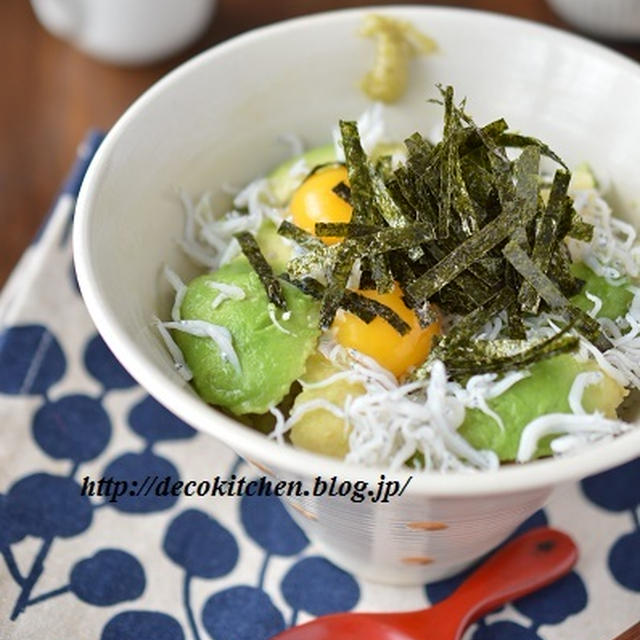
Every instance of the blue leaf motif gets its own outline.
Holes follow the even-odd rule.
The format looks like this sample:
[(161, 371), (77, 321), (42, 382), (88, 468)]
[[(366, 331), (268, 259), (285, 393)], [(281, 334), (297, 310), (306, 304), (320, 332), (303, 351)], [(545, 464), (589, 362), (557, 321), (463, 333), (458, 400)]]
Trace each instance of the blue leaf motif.
[(197, 432), (190, 426), (178, 418), (149, 395), (133, 407), (129, 415), (129, 422), (132, 428), (136, 433), (149, 442), (155, 442), (163, 440), (182, 439), (187, 439), (195, 436)]
[(113, 617), (104, 627), (99, 640), (185, 640), (185, 636), (179, 623), (171, 616), (162, 612), (136, 610), (122, 612)]
[(58, 341), (49, 329), (41, 325), (11, 326), (0, 334), (0, 392), (11, 394), (45, 394), (51, 386), (61, 379), (66, 369), (66, 359)]
[(202, 615), (202, 623), (213, 640), (266, 640), (285, 629), (283, 614), (273, 604), (268, 595), (260, 589), (248, 586), (235, 586), (217, 593), (209, 597), (203, 608)]
[(70, 577), (70, 589), (80, 599), (87, 603), (102, 606), (108, 606), (129, 600), (134, 600), (142, 594), (145, 588), (145, 573), (143, 567), (134, 556), (124, 551), (116, 549), (102, 549), (93, 556), (80, 561), (74, 565)]
[(136, 382), (122, 366), (112, 353), (100, 335), (96, 334), (93, 338), (90, 339), (85, 349), (84, 358), (84, 364), (89, 373), (102, 384), (105, 390), (124, 389), (135, 386)]
[(583, 491), (587, 498), (599, 506), (610, 511), (618, 512), (637, 508), (640, 504), (640, 492), (638, 488), (640, 484), (640, 457), (623, 465), (585, 479), (581, 483)]
[(510, 540), (524, 533), (536, 528), (548, 525), (548, 519), (544, 510), (540, 509), (533, 514), (526, 520), (511, 534), (507, 540)]
[(236, 564), (238, 557), (238, 546), (232, 534), (215, 520), (202, 511), (191, 509), (180, 514), (171, 522), (164, 539), (163, 548), (166, 554), (177, 564), (183, 567), (189, 575), (205, 578), (211, 578), (223, 576), (232, 571)]
[(66, 537), (75, 536), (88, 528), (92, 520), (93, 511), (88, 497), (81, 495), (81, 487), (71, 478), (44, 473), (36, 473), (20, 479), (12, 486), (7, 495), (6, 507), (11, 521), (28, 534), (39, 538)]
[(119, 511), (127, 513), (148, 513), (170, 509), (180, 497), (170, 494), (170, 488), (179, 478), (178, 471), (170, 461), (149, 451), (145, 451), (141, 453), (126, 453), (113, 460), (104, 471), (102, 475), (105, 479), (111, 478), (115, 481), (126, 481), (128, 489), (125, 493), (116, 499), (107, 496), (106, 500)]
[(360, 595), (360, 590), (357, 582), (350, 574), (337, 567), (324, 558), (313, 556), (298, 561), (286, 574), (281, 585), (282, 594), (289, 605), (296, 611), (305, 611), (315, 616), (351, 610), (358, 602)]
[(562, 622), (568, 617), (581, 611), (587, 606), (588, 597), (583, 581), (577, 573), (572, 572), (548, 586), (513, 602), (513, 606), (524, 615), (533, 620), (537, 625), (548, 624), (558, 624)]
[(11, 515), (8, 508), (8, 501), (6, 495), (0, 494), (0, 550), (4, 549), (17, 542), (23, 539), (27, 532), (23, 525), (15, 520)]
[(458, 573), (451, 577), (430, 583), (424, 586), (428, 600), (433, 605), (443, 600), (451, 595), (473, 572), (477, 568), (481, 561), (474, 564), (470, 567)]
[(109, 442), (111, 435), (111, 423), (108, 415), (99, 400), (84, 395), (76, 394), (63, 397), (54, 402), (46, 402), (38, 410), (33, 419), (32, 427), (34, 439), (47, 454), (56, 459), (69, 459), (78, 463), (90, 460), (101, 454)]
[(241, 500), (241, 521), (248, 535), (260, 546), (268, 552), (277, 555), (288, 556), (297, 554), (308, 545), (308, 540), (303, 532), (287, 512), (278, 498), (272, 495), (258, 495), (254, 496), (244, 495)]
[(610, 551), (608, 559), (609, 568), (613, 576), (621, 585), (630, 590), (640, 592), (640, 531), (637, 530), (633, 532), (622, 536), (615, 542)]
[(533, 629), (526, 628), (510, 621), (500, 621), (487, 625), (482, 625), (477, 628), (470, 640), (543, 640)]

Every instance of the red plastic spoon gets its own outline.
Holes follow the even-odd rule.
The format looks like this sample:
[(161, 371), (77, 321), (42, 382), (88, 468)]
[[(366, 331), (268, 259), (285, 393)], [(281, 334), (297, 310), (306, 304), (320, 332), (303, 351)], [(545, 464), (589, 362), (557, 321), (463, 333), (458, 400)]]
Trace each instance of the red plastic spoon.
[(510, 542), (495, 553), (462, 584), (452, 595), (429, 609), (396, 613), (341, 613), (321, 617), (277, 635), (271, 640), (459, 640), (465, 630), (472, 622), (498, 607), (547, 585), (568, 573), (577, 560), (577, 548), (569, 536), (557, 530), (543, 527), (528, 532)]

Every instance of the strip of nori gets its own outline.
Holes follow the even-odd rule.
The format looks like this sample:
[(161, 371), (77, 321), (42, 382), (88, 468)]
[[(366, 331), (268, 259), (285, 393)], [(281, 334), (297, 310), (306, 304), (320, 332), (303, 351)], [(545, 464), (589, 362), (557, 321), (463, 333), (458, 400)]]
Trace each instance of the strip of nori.
[(322, 242), (323, 246), (293, 258), (287, 263), (286, 269), (289, 275), (294, 279), (300, 279), (306, 277), (315, 271), (330, 272), (334, 264), (340, 244), (326, 245)]
[[(316, 228), (320, 237), (333, 236), (344, 237), (349, 234), (341, 244), (356, 252), (358, 256), (366, 256), (370, 258), (393, 251), (418, 246), (423, 243), (431, 240), (422, 226), (413, 224), (403, 228), (375, 227), (350, 223), (317, 223)], [(339, 249), (334, 245), (325, 245), (315, 250), (314, 254), (323, 254), (317, 257), (326, 259)], [(308, 264), (315, 261), (316, 256), (311, 253), (307, 253), (292, 260), (289, 264), (298, 262)]]
[(591, 242), (594, 231), (594, 226), (584, 221), (571, 204), (572, 212), (570, 226), (566, 234), (572, 238), (585, 242)]
[(537, 266), (516, 241), (510, 241), (503, 249), (503, 253), (507, 259), (515, 269), (533, 288), (542, 299), (552, 308), (563, 309), (569, 306), (569, 301), (549, 278)]
[(363, 291), (368, 290), (376, 290), (376, 283), (374, 279), (370, 268), (368, 268), (369, 262), (364, 257), (361, 261), (361, 272), (359, 286), (358, 288)]
[(444, 129), (443, 140), (440, 144), (444, 160), (440, 165), (440, 172), (439, 179), (440, 183), (438, 219), (438, 237), (445, 238), (449, 236), (454, 188), (454, 167), (456, 154), (455, 139), (454, 134), (459, 124), (455, 114), (453, 102), (453, 88), (449, 86), (440, 91), (443, 96), (445, 113), (444, 114)]
[[(468, 126), (471, 132), (475, 134), (487, 150), (489, 159), (498, 160), (505, 168), (511, 166), (507, 157), (503, 146), (495, 140), (497, 131), (501, 126), (501, 124), (496, 124), (494, 129), (491, 122), (486, 128), (479, 128), (471, 117), (465, 112), (463, 108), (458, 108), (454, 106), (461, 121), (465, 122)], [(496, 123), (501, 123), (498, 119)]]
[(382, 177), (370, 166), (370, 182), (373, 194), (375, 204), (382, 217), (390, 227), (400, 228), (409, 224), (413, 221), (407, 218), (402, 210), (394, 200), (385, 183)]
[(496, 143), (501, 146), (513, 148), (523, 148), (527, 146), (534, 146), (538, 148), (542, 154), (550, 158), (559, 164), (568, 172), (568, 168), (562, 159), (552, 150), (545, 144), (536, 138), (515, 133), (503, 132), (496, 139)]
[(532, 285), (538, 294), (551, 308), (563, 311), (567, 316), (588, 339), (594, 342), (599, 349), (606, 350), (612, 346), (608, 339), (604, 336), (598, 322), (576, 306), (572, 305), (546, 274), (542, 272), (516, 242), (511, 241), (504, 247), (503, 252), (505, 256), (516, 270)]
[[(494, 281), (490, 275), (484, 271), (480, 262), (476, 262), (457, 276), (453, 282), (449, 284), (447, 294), (449, 300), (455, 291), (462, 294), (469, 300), (474, 301), (473, 307), (484, 304), (492, 296), (496, 288), (503, 280)], [(429, 242), (424, 245), (428, 253), (436, 261), (431, 261), (426, 265), (429, 269), (436, 265), (454, 250), (456, 245), (448, 239), (440, 242)], [(424, 259), (421, 264), (425, 264)]]
[[(362, 148), (356, 122), (350, 121), (340, 121), (339, 125), (341, 133), (343, 149), (345, 154), (348, 175), (351, 191), (351, 202), (353, 210), (351, 221), (355, 223), (372, 224), (380, 224), (383, 220), (377, 207), (371, 179), (371, 168), (366, 155)], [(391, 275), (384, 258), (373, 255), (370, 259), (372, 274), (376, 282), (377, 291), (388, 291), (392, 285)], [(343, 278), (339, 279), (330, 285), (321, 314), (322, 326), (334, 317), (338, 302), (338, 288)], [(338, 260), (334, 264), (334, 269), (337, 268)], [(352, 257), (351, 264), (356, 260)]]
[(346, 183), (342, 181), (336, 185), (331, 190), (342, 199), (349, 204), (351, 204), (351, 189)]
[(457, 133), (461, 138), (459, 145), (459, 152), (461, 157), (482, 147), (486, 147), (486, 140), (490, 139), (493, 140), (508, 129), (508, 124), (502, 117), (479, 128), (469, 126)]
[(519, 339), (523, 340), (526, 339), (526, 329), (523, 322), (521, 310), (516, 299), (507, 309), (507, 334), (510, 339)]
[(354, 264), (357, 257), (357, 253), (353, 245), (347, 242), (343, 242), (336, 245), (337, 251), (333, 265), (333, 269), (330, 274), (329, 281), (322, 300), (322, 304), (320, 312), (320, 328), (324, 329), (328, 329), (331, 325), (338, 309)]
[(575, 277), (571, 270), (571, 259), (568, 248), (564, 242), (559, 242), (555, 252), (552, 256), (549, 266), (548, 276), (553, 280), (564, 295), (569, 298), (575, 295), (581, 291), (585, 283), (585, 281)]
[(290, 222), (285, 220), (280, 225), (277, 230), (277, 233), (295, 242), (302, 247), (310, 250), (321, 249), (325, 246), (324, 243), (315, 236)]
[[(571, 174), (565, 171), (559, 170), (555, 173), (547, 205), (543, 214), (538, 220), (535, 239), (531, 257), (533, 262), (543, 273), (547, 273), (551, 259), (557, 248), (558, 240), (557, 234), (561, 219), (567, 190)], [(536, 314), (539, 304), (540, 298), (532, 284), (527, 281), (523, 285), (519, 292), (518, 301), (523, 311)]]
[(337, 223), (325, 222), (319, 222), (315, 224), (315, 235), (318, 237), (356, 237), (369, 235), (378, 231), (380, 228), (376, 226), (349, 222), (346, 223), (342, 222)]
[(280, 276), (281, 279), (291, 284), (304, 293), (318, 300), (322, 298), (326, 287), (317, 280), (311, 277), (307, 277), (299, 279), (292, 279), (289, 274), (286, 272)]
[(453, 200), (455, 205), (455, 209), (460, 219), (461, 226), (465, 236), (469, 236), (476, 232), (479, 227), (479, 213), (468, 191), (463, 172), (459, 152), (455, 147), (453, 161)]
[(435, 337), (428, 359), (411, 374), (410, 380), (418, 380), (428, 377), (434, 362), (440, 360), (444, 361), (449, 376), (455, 380), (464, 381), (477, 373), (504, 373), (524, 367), (539, 360), (575, 350), (579, 343), (579, 338), (566, 334), (573, 326), (569, 325), (558, 333), (548, 338), (534, 341), (505, 339), (491, 340), (478, 340), (467, 342), (451, 343), (448, 337)]
[(376, 291), (379, 293), (385, 293), (389, 292), (393, 289), (394, 283), (393, 278), (387, 256), (383, 253), (376, 253), (370, 256), (371, 273), (376, 285)]
[(266, 291), (269, 300), (278, 307), (284, 310), (287, 310), (287, 305), (280, 282), (262, 253), (254, 236), (250, 233), (245, 231), (234, 235), (240, 245), (242, 251), (258, 276)]
[[(357, 316), (367, 324), (371, 322), (377, 317), (381, 317), (402, 335), (410, 330), (410, 326), (394, 311), (388, 306), (346, 288), (340, 302), (341, 307)], [(285, 275), (283, 279), (295, 286), (304, 293), (316, 299), (321, 299), (325, 293), (326, 287), (316, 280), (310, 277), (296, 280), (290, 278)]]
[(366, 322), (371, 321), (365, 320), (361, 313), (369, 313), (373, 318), (380, 317), (386, 321), (401, 335), (405, 335), (410, 329), (410, 325), (403, 320), (398, 314), (389, 307), (380, 302), (359, 294), (350, 290), (346, 290), (344, 294), (342, 306), (349, 311), (353, 311)]
[(374, 205), (374, 199), (370, 181), (368, 159), (361, 145), (357, 125), (354, 121), (341, 121), (339, 123), (343, 148), (346, 160), (347, 170), (351, 192), (351, 202), (353, 209), (351, 221), (355, 223), (376, 224), (378, 220)]
[[(435, 199), (428, 186), (420, 186), (417, 174), (409, 171), (406, 167), (399, 167), (394, 174), (394, 178), (389, 187), (392, 192), (401, 194), (406, 203), (415, 213), (415, 219), (428, 226), (435, 236), (435, 230), (437, 223), (437, 204)], [(400, 201), (398, 197), (394, 195), (396, 201)]]
[(535, 207), (528, 211), (517, 215), (518, 212), (508, 210), (502, 213), (487, 224), (475, 234), (467, 239), (456, 249), (451, 252), (437, 264), (420, 277), (408, 287), (408, 293), (415, 299), (428, 299), (445, 285), (452, 281), (483, 255), (495, 247), (518, 229), (528, 224), (535, 214)]
[(562, 332), (542, 341), (532, 343), (528, 340), (481, 340), (468, 343), (466, 347), (453, 349), (445, 354), (444, 361), (450, 376), (455, 379), (465, 378), (478, 373), (505, 372), (518, 369), (543, 359), (575, 350), (579, 343), (579, 339), (574, 336), (566, 335)]
[(473, 311), (462, 318), (452, 326), (447, 336), (448, 340), (452, 344), (469, 340), (491, 319), (510, 306), (515, 299), (515, 292), (511, 289), (503, 288), (490, 299), (485, 305), (478, 307)]

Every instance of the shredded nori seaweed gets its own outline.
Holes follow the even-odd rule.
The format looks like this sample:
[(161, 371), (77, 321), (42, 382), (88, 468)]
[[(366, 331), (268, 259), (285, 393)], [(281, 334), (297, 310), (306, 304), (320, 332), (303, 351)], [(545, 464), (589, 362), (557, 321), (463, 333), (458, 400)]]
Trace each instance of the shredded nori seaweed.
[[(480, 371), (506, 371), (576, 347), (579, 338), (567, 332), (573, 329), (602, 348), (609, 346), (597, 322), (568, 301), (584, 284), (570, 273), (571, 260), (564, 240), (568, 237), (589, 242), (594, 229), (577, 214), (567, 192), (570, 174), (558, 154), (536, 138), (509, 131), (504, 118), (479, 127), (465, 111), (464, 102), (456, 105), (452, 87), (439, 87), (444, 114), (443, 140), (435, 144), (415, 133), (405, 140), (406, 160), (394, 169), (388, 156), (372, 161), (362, 149), (356, 122), (339, 122), (349, 183), (340, 183), (333, 190), (353, 207), (350, 223), (316, 223), (315, 237), (288, 223), (283, 223), (278, 232), (296, 242), (307, 252), (293, 258), (286, 267), (289, 280), (321, 301), (320, 327), (329, 328), (339, 307), (352, 312), (367, 322), (380, 315), (401, 333), (409, 328), (392, 310), (347, 288), (353, 273), (360, 273), (359, 290), (376, 289), (381, 293), (399, 285), (406, 305), (414, 311), (423, 328), (436, 319), (436, 307), (455, 319), (446, 336), (438, 338), (427, 362), (413, 376), (427, 375), (433, 358), (442, 358), (452, 376), (461, 377)], [(559, 334), (545, 340), (526, 340), (525, 318), (540, 311), (557, 310), (566, 320)], [(478, 332), (500, 313), (504, 326), (495, 340), (477, 340)], [(549, 191), (540, 176), (541, 155), (559, 164)], [(324, 274), (326, 285), (308, 277), (312, 272)], [(326, 245), (320, 237), (342, 238), (338, 244)]]
[(324, 243), (315, 236), (311, 234), (299, 227), (285, 220), (280, 225), (277, 230), (278, 234), (289, 239), (294, 241), (302, 247), (312, 250), (324, 248)]
[(376, 317), (380, 317), (388, 322), (399, 334), (404, 335), (410, 330), (410, 325), (405, 322), (398, 314), (389, 307), (378, 301), (369, 298), (352, 291), (346, 291), (343, 300), (345, 309), (352, 312), (368, 323), (370, 320), (366, 319), (364, 314), (370, 314), (371, 320)]
[(342, 199), (349, 204), (351, 204), (351, 189), (346, 183), (342, 181), (333, 187), (332, 191)]
[[(410, 330), (410, 326), (393, 310), (379, 301), (373, 300), (354, 291), (345, 290), (341, 302), (341, 307), (357, 316), (367, 324), (373, 321), (376, 317), (380, 317), (389, 323), (402, 336)], [(318, 300), (323, 298), (326, 288), (318, 281), (310, 277), (297, 280), (293, 280), (285, 273), (282, 278), (298, 288), (304, 293)]]
[(254, 236), (247, 231), (234, 234), (244, 254), (260, 279), (266, 291), (269, 300), (278, 307), (287, 311), (287, 304), (280, 283), (269, 264), (262, 253)]

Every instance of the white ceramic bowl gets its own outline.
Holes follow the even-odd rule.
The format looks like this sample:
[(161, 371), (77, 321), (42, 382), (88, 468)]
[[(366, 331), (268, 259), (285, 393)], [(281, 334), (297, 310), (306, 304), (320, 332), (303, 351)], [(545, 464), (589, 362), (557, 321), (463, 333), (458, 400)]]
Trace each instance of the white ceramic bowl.
[[(150, 321), (154, 314), (168, 318), (171, 299), (159, 276), (162, 265), (168, 262), (187, 278), (196, 272), (175, 246), (184, 220), (173, 189), (178, 185), (196, 194), (226, 182), (242, 185), (283, 160), (283, 149), (274, 142), (281, 132), (296, 132), (312, 145), (323, 143), (339, 118), (356, 118), (369, 104), (355, 85), (372, 60), (372, 43), (355, 36), (367, 8), (305, 17), (248, 33), (203, 53), (167, 76), (140, 98), (111, 130), (90, 167), (78, 201), (74, 239), (77, 273), (88, 308), (104, 339), (131, 374), (168, 408), (195, 427), (214, 436), (280, 478), (366, 480), (375, 485), (381, 472), (281, 446), (210, 408), (174, 372), (170, 358)], [(439, 41), (440, 53), (414, 62), (410, 93), (387, 113), (390, 132), (402, 137), (417, 129), (429, 132), (441, 115), (439, 108), (426, 103), (436, 81), (453, 85), (480, 124), (504, 115), (512, 127), (546, 140), (571, 164), (589, 160), (597, 173), (611, 176), (621, 213), (634, 217), (632, 202), (640, 196), (640, 118), (640, 66), (588, 41), (546, 27), (493, 14), (443, 8), (395, 7), (388, 13), (409, 20)], [(528, 516), (544, 504), (554, 487), (619, 464), (640, 454), (640, 429), (612, 442), (592, 447), (572, 457), (508, 466), (494, 473), (465, 475), (415, 474), (402, 497), (381, 505), (328, 496), (298, 499), (291, 513), (336, 562), (368, 578), (399, 583), (419, 583), (451, 574), (500, 542)], [(392, 476), (404, 484), (410, 472), (400, 472)]]

